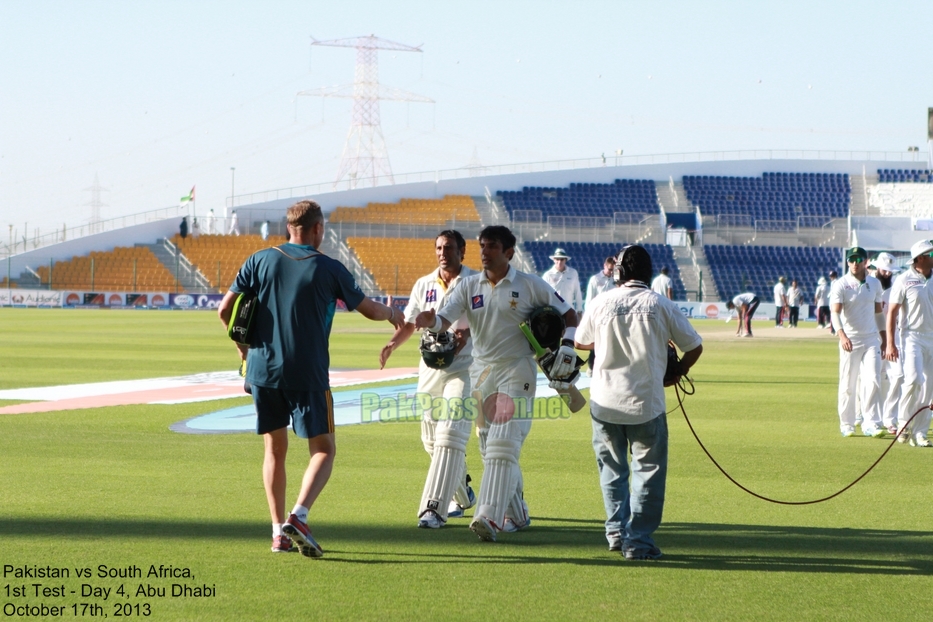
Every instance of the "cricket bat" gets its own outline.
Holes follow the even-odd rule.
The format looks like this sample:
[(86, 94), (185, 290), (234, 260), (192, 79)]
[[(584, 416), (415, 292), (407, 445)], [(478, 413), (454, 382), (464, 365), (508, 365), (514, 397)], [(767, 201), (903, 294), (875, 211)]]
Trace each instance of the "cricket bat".
[[(540, 367), (550, 381), (551, 379), (548, 370), (555, 356), (555, 353), (539, 344), (527, 322), (522, 322), (519, 326), (522, 332), (531, 345), (535, 352), (535, 357)], [(586, 400), (575, 386), (571, 384), (567, 390), (559, 390), (558, 393), (568, 406), (571, 412), (575, 413), (581, 410), (586, 404)], [(582, 366), (583, 361), (577, 357)]]
[(480, 428), (485, 428), (487, 425), (483, 409), (484, 400), (482, 392), (480, 388), (490, 374), (491, 366), (487, 366), (480, 375), (476, 383), (472, 392), (472, 396), (475, 400), (478, 406), (478, 411), (476, 423), (476, 431), (478, 438), (480, 434)]

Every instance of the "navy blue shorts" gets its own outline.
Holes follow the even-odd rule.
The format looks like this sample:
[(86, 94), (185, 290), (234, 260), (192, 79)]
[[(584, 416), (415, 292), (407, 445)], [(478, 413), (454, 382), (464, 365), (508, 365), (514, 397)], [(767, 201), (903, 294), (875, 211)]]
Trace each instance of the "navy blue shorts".
[(334, 432), (333, 398), (330, 390), (322, 391), (295, 391), (260, 387), (252, 385), (252, 394), (257, 414), (257, 434), (265, 434), (286, 427), (291, 423), (295, 434), (301, 438), (310, 438)]

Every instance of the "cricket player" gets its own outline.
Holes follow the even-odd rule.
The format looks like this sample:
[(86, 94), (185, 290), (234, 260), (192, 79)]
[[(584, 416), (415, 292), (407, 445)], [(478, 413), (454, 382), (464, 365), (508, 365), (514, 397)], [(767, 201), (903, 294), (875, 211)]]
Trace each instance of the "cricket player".
[(862, 417), (862, 431), (865, 436), (882, 437), (886, 432), (881, 419), (881, 392), (880, 388), (881, 358), (885, 337), (884, 317), (882, 313), (882, 287), (877, 279), (867, 274), (867, 252), (862, 247), (852, 247), (845, 252), (849, 271), (834, 282), (830, 293), (831, 321), (839, 340), (840, 365), (839, 369), (838, 412), (842, 437), (849, 437), (854, 434), (856, 422), (856, 391), (858, 386)]
[(738, 295), (726, 304), (727, 309), (737, 311), (738, 317), (738, 324), (736, 334), (739, 337), (753, 337), (751, 326), (751, 322), (755, 312), (760, 304), (760, 300), (753, 292), (747, 292)]
[(513, 255), (516, 239), (509, 229), (503, 226), (488, 226), (481, 231), (479, 240), (483, 270), (479, 273), (463, 278), (450, 294), (441, 310), (427, 309), (415, 317), (415, 326), (436, 333), (448, 330), (455, 320), (466, 314), (471, 331), (474, 362), (470, 373), (474, 396), (480, 397), (482, 422), (477, 422), (484, 468), (478, 502), (470, 528), (482, 541), (495, 541), (498, 533), (516, 531), (531, 525), (528, 507), (523, 498), (523, 480), (519, 462), (522, 445), (530, 429), (537, 378), (537, 366), (528, 342), (518, 326), (539, 307), (550, 304), (564, 317), (566, 329), (550, 375), (557, 380), (568, 378), (574, 373), (577, 356), (572, 346), (577, 320), (575, 311), (540, 277), (515, 270), (509, 263)]
[(892, 331), (903, 308), (901, 328), (903, 345), (903, 352), (899, 352), (897, 344), (892, 340), (888, 341), (884, 357), (890, 361), (902, 358), (904, 378), (899, 409), (899, 441), (918, 447), (933, 447), (927, 436), (931, 420), (930, 410), (926, 409), (917, 415), (908, 429), (905, 422), (923, 405), (929, 405), (933, 396), (933, 285), (929, 284), (933, 272), (933, 240), (922, 240), (911, 246), (912, 265), (895, 279), (891, 289), (889, 307), (886, 320), (888, 331)]
[[(260, 307), (255, 322), (253, 343), (248, 348), (237, 346), (248, 362), (246, 380), (250, 384), (257, 415), (257, 433), (264, 437), (263, 481), (273, 525), (272, 552), (289, 552), (297, 548), (305, 557), (323, 557), (323, 550), (313, 537), (307, 525), (308, 512), (328, 481), (332, 471), (336, 452), (332, 398), (329, 385), (329, 336), (337, 299), (343, 300), (347, 307), (374, 321), (388, 320), (397, 328), (404, 324), (403, 313), (365, 297), (344, 265), (317, 251), (324, 237), (324, 221), (320, 206), (315, 201), (299, 201), (286, 211), (290, 243), (258, 251), (248, 258), (218, 308), (218, 314), (225, 327), (229, 324), (236, 299), (240, 293), (255, 293)], [(307, 439), (310, 461), (304, 472), (295, 506), (290, 514), (285, 515), (286, 467), (289, 422), (299, 438)]]
[(773, 289), (774, 303), (776, 307), (775, 326), (779, 328), (783, 328), (783, 316), (787, 308), (786, 283), (786, 277), (780, 276)]
[[(445, 407), (435, 411), (431, 406), (422, 413), (422, 442), (431, 460), (418, 512), (418, 528), (438, 529), (450, 518), (462, 517), (464, 509), (474, 506), (475, 495), (467, 483), (466, 448), (472, 425), (471, 420), (446, 407), (463, 408), (450, 401), (455, 398), (462, 400), (471, 396), (469, 369), (472, 363), (472, 342), (466, 318), (462, 316), (450, 326), (456, 343), (454, 359), (449, 366), (438, 369), (429, 367), (423, 357), (419, 364), (418, 394), (428, 394), (435, 398), (445, 398)], [(477, 272), (462, 264), (466, 249), (466, 241), (457, 230), (444, 230), (435, 238), (435, 251), (438, 268), (415, 282), (404, 313), (406, 322), (396, 330), (380, 354), (380, 369), (384, 367), (392, 352), (410, 338), (415, 331), (415, 317), (424, 310), (441, 308), (447, 297), (463, 278)]]
[(587, 287), (584, 305), (584, 310), (590, 303), (598, 294), (615, 289), (616, 285), (612, 277), (615, 260), (615, 256), (607, 256), (604, 262), (603, 269), (599, 272), (590, 277)]
[[(888, 384), (884, 396), (882, 408), (882, 422), (888, 432), (893, 435), (897, 434), (898, 429), (900, 396), (903, 384), (903, 366), (900, 358), (892, 361), (885, 358), (882, 363), (882, 368)], [(886, 317), (890, 306), (890, 298), (893, 276), (901, 270), (896, 264), (894, 255), (886, 252), (881, 252), (872, 263), (876, 270), (876, 277), (882, 285), (882, 306), (883, 312)], [(896, 321), (893, 329), (887, 328), (886, 332), (887, 340), (895, 345), (899, 351), (903, 351), (900, 329), (900, 315), (903, 315), (903, 310)]]
[(651, 284), (651, 290), (673, 301), (673, 282), (669, 275), (669, 269), (665, 266), (661, 268), (659, 275), (655, 277)]
[(579, 276), (578, 272), (567, 265), (571, 258), (564, 249), (558, 247), (550, 258), (553, 262), (553, 266), (542, 275), (543, 279), (557, 291), (561, 298), (568, 302), (575, 311), (582, 312), (584, 304)]

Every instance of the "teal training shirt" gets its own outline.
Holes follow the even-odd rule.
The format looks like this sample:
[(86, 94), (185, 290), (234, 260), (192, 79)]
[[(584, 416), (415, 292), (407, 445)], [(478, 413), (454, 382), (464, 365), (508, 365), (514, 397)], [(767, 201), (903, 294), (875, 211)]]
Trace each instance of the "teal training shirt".
[(258, 251), (245, 261), (230, 289), (235, 293), (255, 292), (260, 302), (257, 310), (254, 340), (247, 357), (247, 381), (259, 387), (307, 391), (321, 391), (329, 389), (329, 338), (337, 299), (343, 300), (349, 310), (354, 310), (365, 297), (350, 273), (340, 262), (319, 253), (311, 246), (286, 243), (279, 247)]

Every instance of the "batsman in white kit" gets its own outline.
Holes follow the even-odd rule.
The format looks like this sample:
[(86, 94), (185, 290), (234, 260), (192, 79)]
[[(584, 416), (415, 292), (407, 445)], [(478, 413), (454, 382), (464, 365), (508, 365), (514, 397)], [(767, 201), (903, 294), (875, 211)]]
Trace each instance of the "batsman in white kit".
[[(437, 398), (422, 414), (422, 442), (431, 460), (418, 512), (418, 528), (439, 529), (450, 518), (462, 517), (465, 510), (475, 505), (475, 495), (469, 484), (466, 461), (466, 448), (473, 422), (463, 413), (463, 400), (470, 396), (470, 381), (469, 370), (472, 363), (472, 342), (465, 316), (452, 323), (448, 331), (436, 334), (425, 331), (422, 336), (417, 393)], [(435, 250), (438, 268), (415, 282), (404, 313), (406, 323), (395, 332), (380, 354), (380, 368), (384, 367), (392, 352), (409, 338), (415, 331), (414, 321), (418, 314), (429, 309), (437, 311), (462, 279), (477, 272), (462, 264), (467, 244), (460, 233), (454, 230), (444, 230), (435, 238)]]
[(537, 366), (528, 342), (518, 325), (543, 306), (553, 306), (567, 327), (550, 372), (553, 384), (577, 376), (581, 361), (571, 345), (578, 318), (572, 308), (540, 277), (522, 272), (509, 265), (516, 241), (510, 230), (503, 226), (488, 226), (479, 235), (483, 272), (463, 278), (458, 286), (449, 294), (443, 307), (437, 313), (432, 309), (420, 313), (415, 320), (416, 327), (439, 333), (449, 330), (453, 320), (466, 314), (473, 341), (473, 365), (470, 372), (474, 395), (480, 405), (477, 426), (485, 466), (477, 505), (470, 528), (482, 541), (495, 541), (498, 533), (518, 531), (530, 525), (531, 520), (523, 494), (523, 481), (519, 460), (523, 443), (530, 429), (537, 378)]

